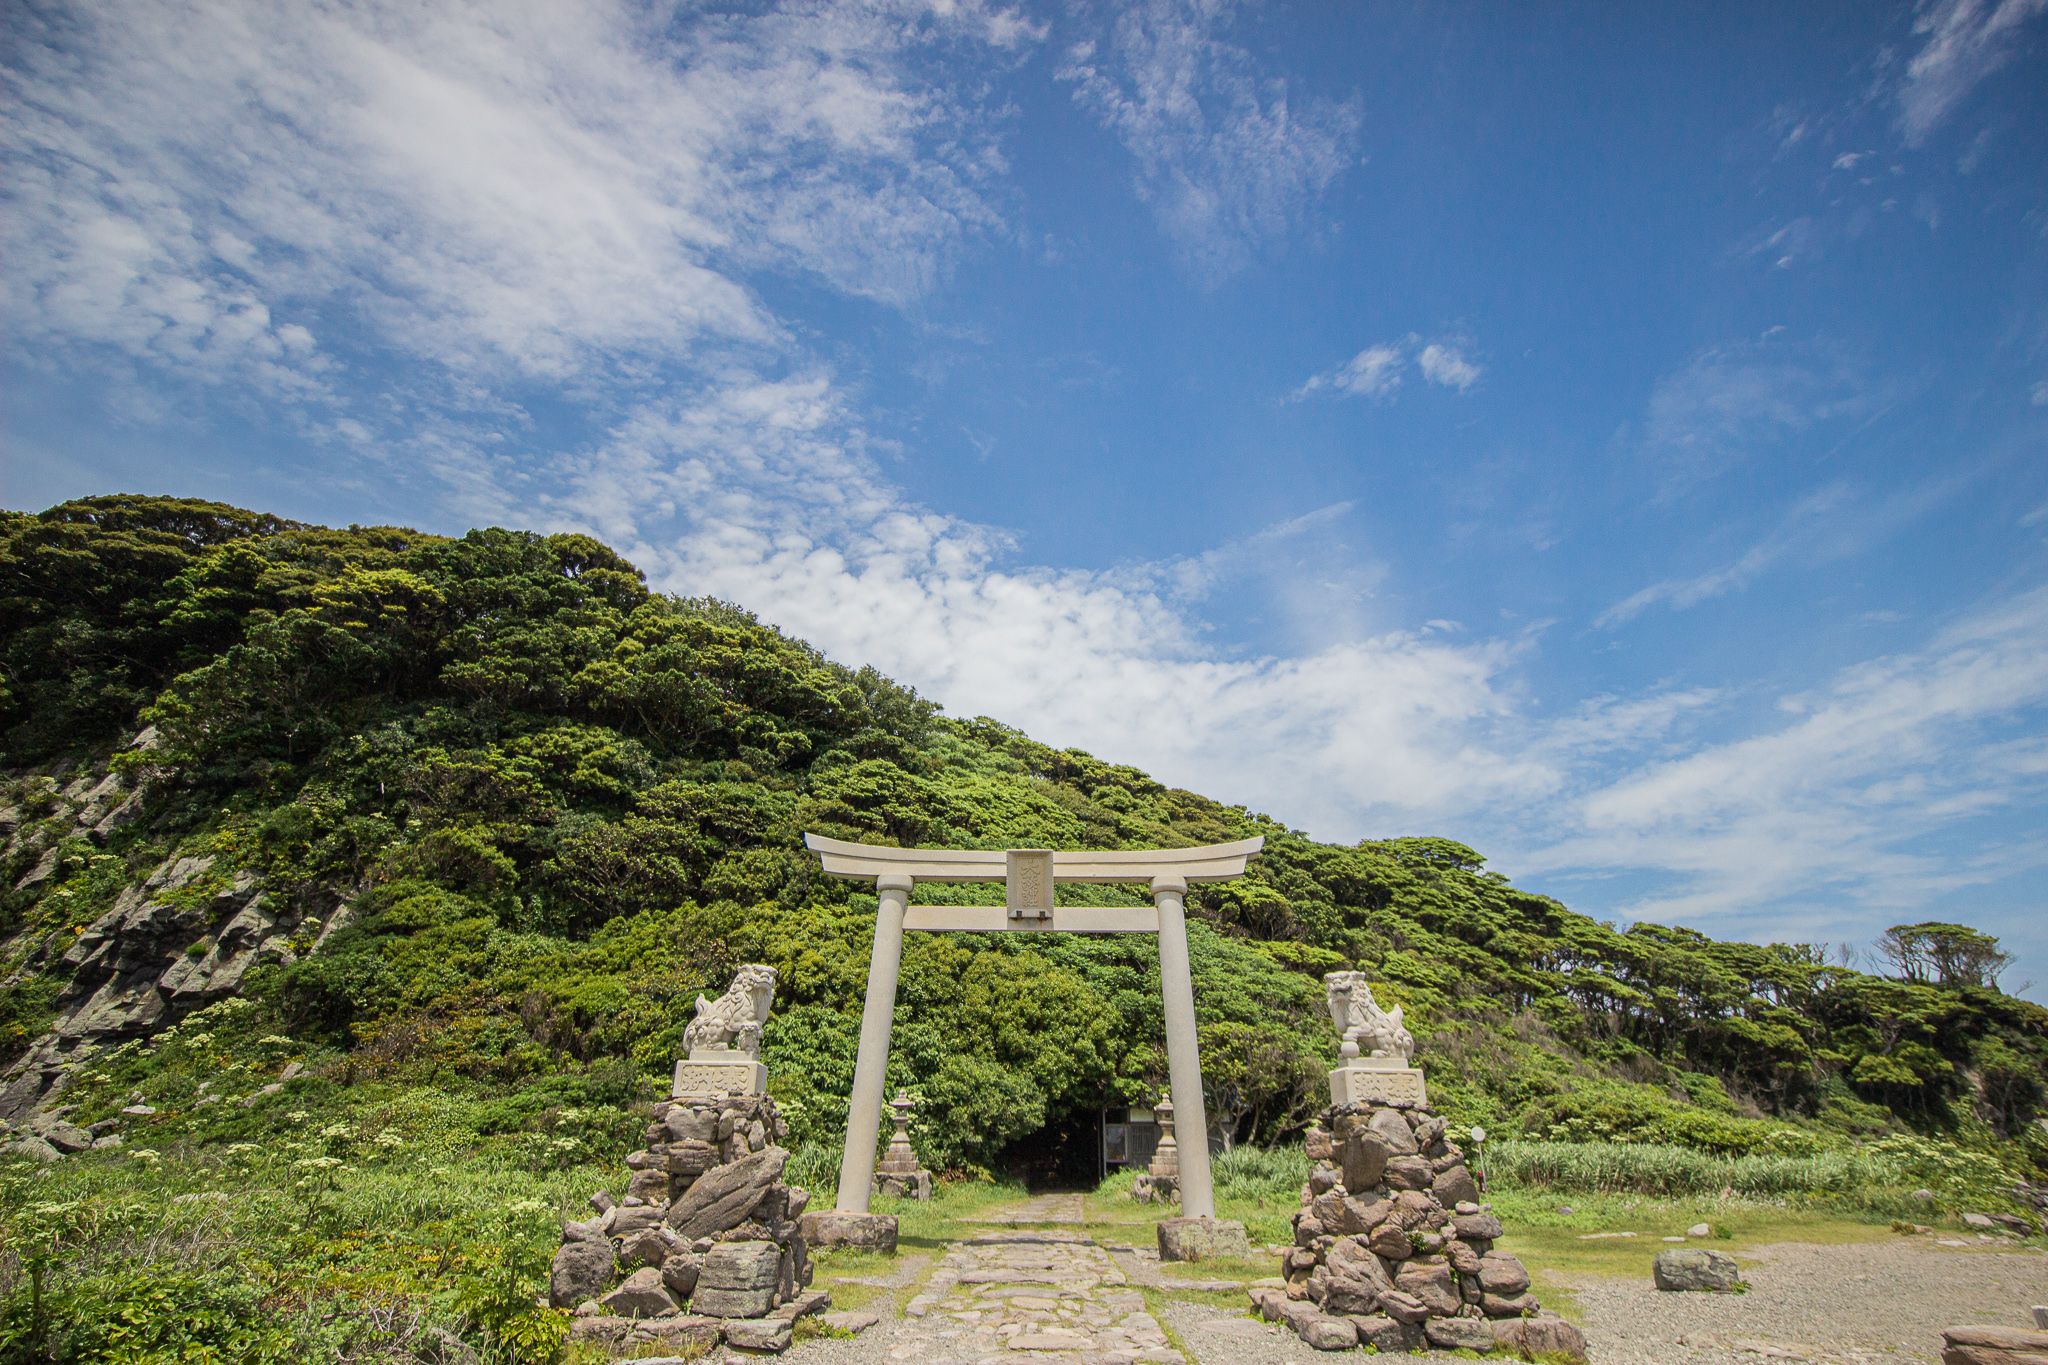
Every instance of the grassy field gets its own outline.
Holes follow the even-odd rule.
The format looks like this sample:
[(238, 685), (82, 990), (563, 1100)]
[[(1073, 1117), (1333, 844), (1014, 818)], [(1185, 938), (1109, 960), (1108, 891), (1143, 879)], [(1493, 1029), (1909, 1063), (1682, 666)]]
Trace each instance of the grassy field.
[[(0, 1357), (78, 1362), (116, 1355), (244, 1362), (408, 1358), (448, 1331), (502, 1359), (547, 1360), (567, 1318), (537, 1305), (562, 1221), (584, 1217), (589, 1193), (622, 1185), (624, 1141), (606, 1124), (563, 1108), (545, 1129), (478, 1135), (491, 1115), (477, 1101), (360, 1086), (344, 1092), (298, 1082), (261, 1111), (136, 1118), (121, 1149), (81, 1154), (50, 1166), (0, 1159)], [(1663, 1239), (1704, 1221), (1715, 1230), (1706, 1244), (1736, 1253), (1778, 1241), (1847, 1242), (1891, 1237), (1894, 1217), (1958, 1230), (1961, 1210), (2000, 1205), (1986, 1194), (1984, 1169), (1947, 1151), (1896, 1145), (1854, 1158), (1740, 1158), (1591, 1144), (1499, 1144), (1491, 1153), (1491, 1200), (1511, 1232), (1502, 1245), (1525, 1259), (1545, 1304), (1571, 1312), (1567, 1281), (1589, 1274), (1644, 1275)], [(877, 1200), (876, 1209), (899, 1217), (901, 1256), (823, 1252), (817, 1279), (839, 1306), (897, 1313), (946, 1244), (988, 1229), (975, 1220), (1029, 1195), (1016, 1184), (943, 1181), (933, 1202)], [(1244, 1221), (1255, 1245), (1285, 1243), (1309, 1165), (1300, 1150), (1237, 1150), (1214, 1160), (1219, 1215)], [(1148, 1248), (1172, 1206), (1136, 1204), (1123, 1174), (1082, 1195), (1083, 1230), (1105, 1243)], [(1276, 1254), (1160, 1269), (1164, 1281), (1248, 1282), (1278, 1273)], [(828, 1154), (803, 1150), (789, 1172), (825, 1208), (832, 1199)], [(1676, 1194), (1642, 1193), (1660, 1180)]]

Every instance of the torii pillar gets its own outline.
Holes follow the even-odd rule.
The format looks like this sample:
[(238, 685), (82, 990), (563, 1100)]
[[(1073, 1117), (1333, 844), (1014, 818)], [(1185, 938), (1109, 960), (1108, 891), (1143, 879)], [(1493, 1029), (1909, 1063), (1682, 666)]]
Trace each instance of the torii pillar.
[[(1184, 1129), (1194, 1136), (1180, 1154), (1182, 1216), (1161, 1225), (1161, 1255), (1170, 1260), (1246, 1251), (1242, 1225), (1216, 1221), (1186, 930), (1185, 894), (1190, 884), (1236, 878), (1263, 844), (1263, 837), (1195, 848), (1103, 851), (901, 849), (804, 835), (827, 875), (874, 881), (879, 903), (833, 1223), (818, 1225), (823, 1239), (876, 1244), (879, 1233), (859, 1230), (868, 1215), (904, 932), (909, 931), (989, 931), (1150, 932), (1157, 934), (1170, 1079)], [(1147, 884), (1153, 907), (1055, 907), (1052, 888), (1061, 882)], [(1004, 906), (911, 906), (909, 896), (917, 881), (1004, 883)]]

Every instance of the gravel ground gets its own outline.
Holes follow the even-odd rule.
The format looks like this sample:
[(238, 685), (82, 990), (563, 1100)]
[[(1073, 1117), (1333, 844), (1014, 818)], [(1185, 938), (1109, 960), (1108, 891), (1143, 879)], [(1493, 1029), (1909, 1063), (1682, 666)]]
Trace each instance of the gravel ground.
[(1573, 1284), (1592, 1358), (1602, 1365), (1751, 1365), (1775, 1359), (1824, 1365), (1918, 1365), (1939, 1360), (1942, 1328), (1968, 1323), (2031, 1326), (2030, 1305), (2048, 1302), (2048, 1253), (1939, 1247), (1922, 1238), (1843, 1245), (1782, 1244), (1740, 1257), (1751, 1290), (1745, 1295), (1659, 1293), (1650, 1282), (1592, 1277)]
[[(1593, 1365), (1767, 1365), (1773, 1361), (1826, 1365), (1928, 1365), (1939, 1360), (1942, 1328), (1969, 1322), (2029, 1327), (2031, 1304), (2048, 1303), (2048, 1253), (1943, 1247), (1904, 1240), (1847, 1245), (1784, 1244), (1741, 1256), (1751, 1291), (1743, 1295), (1662, 1293), (1649, 1281), (1590, 1276), (1573, 1284)], [(1197, 1365), (1309, 1365), (1320, 1357), (1283, 1328), (1184, 1303), (1165, 1312), (1165, 1324), (1193, 1349)]]
[[(1588, 1276), (1572, 1285), (1594, 1365), (1929, 1365), (1938, 1361), (1942, 1328), (1967, 1322), (2028, 1326), (2032, 1304), (2048, 1303), (2048, 1252), (1939, 1247), (1925, 1238), (1845, 1245), (1784, 1244), (1741, 1255), (1751, 1292), (1743, 1295), (1673, 1294), (1656, 1291), (1646, 1275), (1640, 1280)], [(1167, 1307), (1163, 1321), (1199, 1365), (1313, 1365), (1336, 1358), (1312, 1351), (1288, 1330), (1195, 1302)], [(960, 1359), (913, 1321), (886, 1320), (853, 1339), (804, 1343), (787, 1357), (794, 1365), (935, 1365)], [(1070, 1353), (1032, 1353), (1052, 1362), (1073, 1359)]]

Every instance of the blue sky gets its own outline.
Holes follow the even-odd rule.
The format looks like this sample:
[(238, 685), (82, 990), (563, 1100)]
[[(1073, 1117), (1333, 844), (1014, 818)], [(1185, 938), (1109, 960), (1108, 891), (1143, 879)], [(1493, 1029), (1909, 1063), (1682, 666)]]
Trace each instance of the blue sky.
[(984, 713), (1341, 840), (1430, 831), (1469, 841), (1518, 880), (1604, 918), (1679, 921), (1719, 935), (1866, 945), (1888, 923), (1954, 917), (1999, 932), (2023, 957), (2007, 982), (2048, 998), (2048, 800), (2048, 0), (1689, 6), (1228, 5), (1200, 0), (1010, 8), (967, 0), (800, 6), (138, 4), (17, 7), (0, 45), (5, 84), (3, 502), (22, 509), (114, 489), (205, 495), (319, 521), (589, 529), (636, 558), (659, 588), (731, 597), (850, 663), (871, 662), (963, 714)]

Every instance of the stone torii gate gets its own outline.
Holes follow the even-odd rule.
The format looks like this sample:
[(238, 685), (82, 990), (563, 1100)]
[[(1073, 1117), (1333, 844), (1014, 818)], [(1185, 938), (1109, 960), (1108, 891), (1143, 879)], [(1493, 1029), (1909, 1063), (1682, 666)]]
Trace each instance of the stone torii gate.
[[(1183, 900), (1189, 885), (1227, 880), (1243, 874), (1248, 858), (1262, 849), (1263, 837), (1192, 848), (1100, 851), (907, 849), (842, 841), (806, 833), (805, 846), (820, 857), (826, 875), (874, 882), (879, 901), (836, 1206), (841, 1214), (865, 1215), (868, 1211), (904, 931), (958, 931), (1153, 932), (1158, 940), (1171, 1089), (1179, 1108), (1181, 1129), (1195, 1136), (1180, 1149), (1182, 1219), (1214, 1220), (1214, 1206)], [(1055, 907), (1053, 889), (1058, 883), (1144, 883), (1150, 889), (1153, 907)], [(913, 906), (908, 899), (916, 882), (1003, 882), (1006, 904), (999, 906)]]

